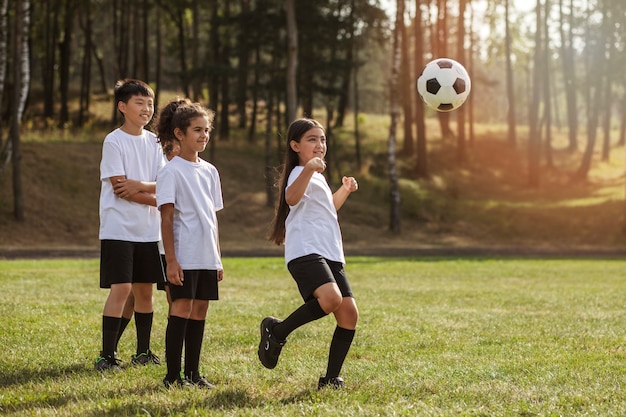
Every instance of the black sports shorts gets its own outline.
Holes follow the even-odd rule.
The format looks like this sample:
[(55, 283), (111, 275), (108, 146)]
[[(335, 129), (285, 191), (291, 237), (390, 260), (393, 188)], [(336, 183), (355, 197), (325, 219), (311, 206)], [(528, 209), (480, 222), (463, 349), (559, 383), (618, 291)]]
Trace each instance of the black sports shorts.
[(306, 302), (314, 298), (313, 293), (320, 286), (330, 282), (336, 283), (343, 297), (354, 297), (342, 263), (328, 260), (317, 254), (311, 254), (291, 260), (287, 266), (289, 271), (296, 282), (302, 298)]
[(117, 240), (101, 240), (100, 275), (100, 288), (110, 288), (112, 284), (127, 283), (154, 283), (165, 280), (158, 247), (157, 242), (133, 242)]
[(183, 270), (184, 281), (182, 287), (168, 283), (170, 294), (172, 301), (179, 299), (219, 300), (218, 287), (218, 270)]

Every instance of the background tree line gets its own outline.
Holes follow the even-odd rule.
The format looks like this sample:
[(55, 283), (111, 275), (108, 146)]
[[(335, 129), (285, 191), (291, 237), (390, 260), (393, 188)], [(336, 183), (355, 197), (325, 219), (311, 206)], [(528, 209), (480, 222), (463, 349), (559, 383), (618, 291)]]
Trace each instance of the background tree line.
[[(50, 126), (75, 127), (101, 122), (111, 126), (119, 121), (112, 105), (110, 121), (94, 121), (91, 109), (95, 98), (108, 97), (115, 80), (131, 76), (148, 81), (155, 89), (158, 104), (160, 91), (174, 91), (203, 102), (217, 113), (215, 134), (218, 140), (232, 140), (232, 129), (244, 130), (247, 141), (265, 140), (267, 161), (273, 161), (275, 132), (284, 129), (296, 112), (320, 119), (328, 127), (328, 136), (351, 115), (355, 118), (355, 164), (360, 165), (358, 112), (390, 112), (392, 121), (389, 136), (390, 170), (393, 174), (396, 156), (412, 163), (414, 178), (428, 178), (428, 138), (436, 134), (427, 131), (425, 118), (438, 117), (441, 137), (454, 143), (456, 162), (464, 164), (475, 139), (476, 124), (507, 124), (509, 145), (528, 148), (528, 185), (539, 187), (543, 171), (555, 166), (553, 135), (556, 129), (568, 129), (568, 151), (581, 150), (580, 166), (571, 178), (585, 180), (600, 133), (603, 158), (609, 159), (611, 146), (624, 144), (626, 114), (624, 32), (626, 13), (621, 0), (536, 0), (531, 8), (529, 2), (508, 0), (319, 0), (302, 1), (288, 0), (139, 0), (131, 3), (121, 0), (0, 0), (0, 108), (3, 122), (0, 130), (1, 170), (12, 160), (16, 213), (20, 211), (19, 133), (26, 120), (33, 130)], [(425, 108), (415, 93), (415, 80), (427, 60), (447, 56), (464, 64), (472, 77), (473, 87), (469, 102), (456, 112), (439, 115)], [(333, 155), (329, 155), (329, 174), (333, 176)], [(392, 217), (390, 227), (399, 229), (399, 220)], [(528, 126), (524, 137), (518, 133), (519, 126)], [(399, 195), (392, 198), (392, 206), (399, 203)], [(617, 124), (619, 137), (611, 140)]]

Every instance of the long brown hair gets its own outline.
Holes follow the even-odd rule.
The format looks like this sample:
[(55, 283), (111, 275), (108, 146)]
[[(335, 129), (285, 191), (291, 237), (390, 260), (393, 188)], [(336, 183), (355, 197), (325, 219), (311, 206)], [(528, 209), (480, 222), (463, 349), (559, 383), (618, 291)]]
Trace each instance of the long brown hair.
[(298, 166), (299, 160), (298, 155), (290, 146), (291, 141), (299, 142), (305, 133), (315, 127), (324, 128), (317, 120), (306, 118), (296, 120), (291, 123), (287, 131), (286, 142), (287, 146), (284, 162), (278, 183), (279, 189), (279, 194), (274, 217), (268, 239), (278, 245), (283, 245), (285, 238), (285, 221), (290, 209), (285, 199), (285, 193), (289, 176), (294, 167)]

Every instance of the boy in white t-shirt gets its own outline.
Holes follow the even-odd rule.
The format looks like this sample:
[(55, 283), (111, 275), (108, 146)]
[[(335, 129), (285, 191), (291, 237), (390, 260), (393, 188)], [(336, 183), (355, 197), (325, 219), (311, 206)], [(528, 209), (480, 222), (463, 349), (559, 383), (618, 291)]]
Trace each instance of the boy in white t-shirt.
[[(165, 254), (167, 278), (170, 296), (172, 300), (166, 333), (166, 350), (167, 373), (163, 381), (165, 387), (178, 387), (190, 385), (210, 389), (215, 386), (199, 373), (199, 364), (209, 300), (218, 300), (218, 282), (223, 279), (216, 212), (224, 208), (219, 175), (215, 166), (201, 159), (198, 154), (205, 149), (209, 139), (214, 113), (189, 100), (177, 101), (177, 107), (169, 120), (158, 122), (158, 135), (164, 150), (169, 145), (167, 141), (177, 141), (180, 147), (179, 154), (163, 167), (158, 175), (157, 188), (157, 204), (161, 213), (162, 237)], [(184, 372), (181, 377), (181, 364), (183, 345), (185, 350)]]
[(119, 369), (120, 361), (116, 354), (118, 337), (128, 320), (122, 326), (124, 305), (132, 291), (134, 298), (134, 311), (137, 335), (137, 350), (132, 359), (133, 364), (159, 364), (159, 358), (149, 350), (153, 316), (152, 293), (154, 283), (164, 279), (162, 266), (157, 243), (160, 239), (160, 219), (156, 205), (156, 175), (164, 163), (163, 153), (155, 135), (144, 128), (154, 116), (154, 92), (147, 84), (139, 80), (125, 79), (117, 82), (114, 93), (116, 106), (124, 118), (123, 125), (106, 136), (103, 145), (101, 165), (100, 224), (99, 237), (101, 241), (100, 287), (110, 289), (103, 311), (102, 326), (102, 349), (95, 363), (95, 369), (101, 371)]

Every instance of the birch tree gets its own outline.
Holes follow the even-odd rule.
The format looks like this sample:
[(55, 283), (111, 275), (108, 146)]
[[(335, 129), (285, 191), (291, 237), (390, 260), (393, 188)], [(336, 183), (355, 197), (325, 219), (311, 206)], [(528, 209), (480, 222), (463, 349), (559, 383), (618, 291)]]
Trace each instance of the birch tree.
[(401, 61), (401, 31), (402, 25), (398, 23), (404, 18), (404, 0), (397, 0), (396, 11), (397, 9), (395, 26), (393, 36), (392, 65), (390, 83), (390, 89), (391, 109), (390, 113), (391, 119), (388, 142), (388, 155), (390, 190), (390, 221), (389, 230), (398, 235), (401, 231), (400, 204), (400, 197), (398, 173), (396, 157), (397, 129), (398, 120), (400, 116), (400, 105), (398, 92)]
[(21, 162), (20, 127), (22, 118), (29, 89), (30, 81), (29, 40), (30, 16), (30, 0), (18, 0), (15, 4), (15, 26), (13, 40), (13, 63), (14, 81), (12, 115), (12, 119), (10, 135), (11, 139), (12, 153), (11, 157), (13, 170), (12, 170), (14, 210), (14, 216), (17, 221), (24, 221), (24, 210), (23, 193), (21, 173)]

